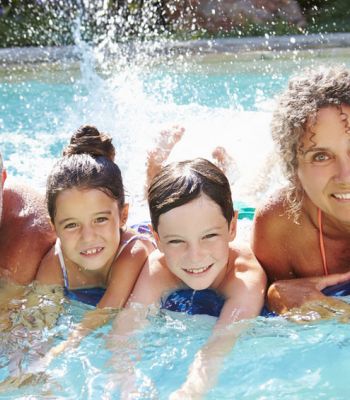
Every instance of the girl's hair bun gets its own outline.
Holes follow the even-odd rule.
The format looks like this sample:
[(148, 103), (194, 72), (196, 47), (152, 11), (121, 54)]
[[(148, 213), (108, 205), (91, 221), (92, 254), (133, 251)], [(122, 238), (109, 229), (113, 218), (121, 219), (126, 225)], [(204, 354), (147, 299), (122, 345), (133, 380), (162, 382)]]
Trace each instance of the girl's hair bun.
[(93, 157), (98, 157), (102, 156), (114, 161), (115, 155), (115, 149), (112, 143), (112, 138), (108, 135), (104, 133), (98, 131), (96, 127), (88, 125), (83, 125), (77, 129), (71, 137), (70, 144), (64, 149), (63, 154), (65, 156), (70, 156), (74, 154), (89, 154)]

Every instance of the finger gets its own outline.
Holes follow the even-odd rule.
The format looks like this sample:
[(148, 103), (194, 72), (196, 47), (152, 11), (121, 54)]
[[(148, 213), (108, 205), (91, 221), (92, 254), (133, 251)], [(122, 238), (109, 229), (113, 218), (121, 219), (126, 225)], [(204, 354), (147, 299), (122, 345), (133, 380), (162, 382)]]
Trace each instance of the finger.
[(316, 288), (320, 291), (329, 286), (331, 286), (348, 281), (350, 280), (350, 270), (349, 272), (333, 274), (320, 278), (317, 284), (316, 283)]

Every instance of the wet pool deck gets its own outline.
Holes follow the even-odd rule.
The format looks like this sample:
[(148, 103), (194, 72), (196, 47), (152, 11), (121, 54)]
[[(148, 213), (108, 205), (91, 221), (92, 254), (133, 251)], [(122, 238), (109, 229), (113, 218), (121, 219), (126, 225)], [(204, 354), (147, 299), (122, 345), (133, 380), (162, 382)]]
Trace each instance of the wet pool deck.
[[(320, 34), (277, 36), (250, 37), (234, 38), (224, 38), (207, 40), (179, 41), (168, 41), (157, 47), (156, 52), (171, 51), (175, 51), (179, 53), (200, 53), (205, 54), (226, 53), (239, 53), (274, 52), (297, 51), (311, 49), (350, 48), (350, 33), (333, 33), (331, 34)], [(0, 49), (0, 65), (3, 67), (10, 64), (27, 63), (48, 62), (71, 59), (76, 60), (80, 58), (81, 51), (78, 47), (72, 46), (64, 47), (37, 47), (15, 48)], [(144, 45), (149, 49), (149, 43)]]

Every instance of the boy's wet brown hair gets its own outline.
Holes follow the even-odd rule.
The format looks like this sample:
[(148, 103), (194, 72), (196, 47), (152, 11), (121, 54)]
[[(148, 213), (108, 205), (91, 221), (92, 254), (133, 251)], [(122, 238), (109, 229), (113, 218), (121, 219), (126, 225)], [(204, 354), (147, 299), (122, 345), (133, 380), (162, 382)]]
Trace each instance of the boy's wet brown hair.
[(159, 223), (160, 216), (170, 210), (188, 203), (203, 194), (207, 196), (219, 206), (228, 224), (230, 224), (234, 215), (233, 205), (230, 187), (228, 180), (224, 173), (216, 166), (208, 160), (200, 158), (172, 163), (164, 167), (153, 179), (148, 190), (148, 202), (153, 229), (157, 232)]

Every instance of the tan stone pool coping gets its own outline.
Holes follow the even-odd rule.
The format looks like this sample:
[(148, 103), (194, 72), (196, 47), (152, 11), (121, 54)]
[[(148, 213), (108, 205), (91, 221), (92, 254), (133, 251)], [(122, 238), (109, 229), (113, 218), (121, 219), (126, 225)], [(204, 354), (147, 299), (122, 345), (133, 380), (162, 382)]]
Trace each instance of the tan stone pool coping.
[[(346, 48), (350, 48), (350, 33), (333, 33), (329, 34), (320, 34), (277, 36), (252, 37), (232, 38), (225, 38), (206, 40), (205, 39), (188, 41), (167, 41), (156, 47), (156, 52), (168, 51), (172, 50), (181, 53), (200, 53), (204, 54), (227, 53), (247, 53), (289, 51), (313, 49)], [(0, 49), (0, 65), (4, 67), (9, 64), (28, 63), (46, 62), (80, 58), (81, 50), (75, 46), (66, 46), (64, 47), (33, 47)], [(146, 42), (145, 47), (149, 48)]]

